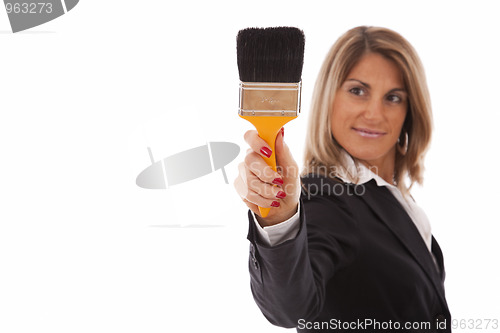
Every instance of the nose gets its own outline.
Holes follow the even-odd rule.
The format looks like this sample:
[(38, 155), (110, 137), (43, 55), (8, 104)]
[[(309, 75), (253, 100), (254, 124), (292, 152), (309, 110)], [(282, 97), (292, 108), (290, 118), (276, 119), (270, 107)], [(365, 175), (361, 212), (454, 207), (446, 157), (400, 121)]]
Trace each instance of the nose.
[(365, 109), (363, 113), (364, 118), (368, 120), (376, 120), (381, 118), (383, 114), (384, 110), (384, 107), (383, 102), (377, 99), (370, 99), (367, 103)]

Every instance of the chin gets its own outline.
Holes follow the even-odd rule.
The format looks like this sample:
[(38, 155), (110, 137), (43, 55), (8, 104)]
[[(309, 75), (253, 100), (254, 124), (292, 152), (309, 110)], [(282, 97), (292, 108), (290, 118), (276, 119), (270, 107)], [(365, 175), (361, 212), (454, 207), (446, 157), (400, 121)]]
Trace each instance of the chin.
[(345, 150), (353, 157), (359, 160), (370, 162), (368, 161), (374, 161), (378, 160), (382, 158), (390, 153), (390, 149), (389, 151), (376, 149), (373, 149), (373, 147), (351, 147)]

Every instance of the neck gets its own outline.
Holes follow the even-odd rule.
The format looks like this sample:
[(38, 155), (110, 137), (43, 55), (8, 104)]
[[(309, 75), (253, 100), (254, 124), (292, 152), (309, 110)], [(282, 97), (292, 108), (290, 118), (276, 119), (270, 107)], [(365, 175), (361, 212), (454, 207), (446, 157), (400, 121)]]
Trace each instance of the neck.
[(395, 158), (395, 151), (394, 154), (390, 154), (378, 159), (374, 160), (360, 160), (360, 162), (373, 172), (390, 184), (394, 184), (394, 180)]

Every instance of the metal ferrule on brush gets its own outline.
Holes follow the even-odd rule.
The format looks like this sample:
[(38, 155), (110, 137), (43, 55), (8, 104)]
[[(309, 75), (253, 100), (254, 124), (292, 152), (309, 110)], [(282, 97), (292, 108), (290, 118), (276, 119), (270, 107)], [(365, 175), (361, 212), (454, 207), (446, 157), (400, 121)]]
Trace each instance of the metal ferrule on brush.
[(239, 99), (239, 116), (272, 116), (276, 117), (280, 116), (297, 117), (300, 111), (301, 97), (301, 82), (295, 83), (265, 82), (240, 82)]

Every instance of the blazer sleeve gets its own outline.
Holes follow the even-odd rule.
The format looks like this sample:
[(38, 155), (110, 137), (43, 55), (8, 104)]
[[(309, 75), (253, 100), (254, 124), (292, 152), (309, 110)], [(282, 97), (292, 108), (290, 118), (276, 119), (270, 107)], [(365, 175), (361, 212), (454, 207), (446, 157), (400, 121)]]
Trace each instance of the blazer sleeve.
[(272, 324), (288, 328), (297, 327), (299, 319), (312, 321), (318, 316), (324, 306), (326, 285), (333, 275), (355, 259), (359, 242), (356, 222), (346, 200), (343, 196), (331, 195), (309, 195), (302, 193), (301, 200), (300, 229), (296, 238), (292, 239), (273, 247), (267, 246), (259, 242), (255, 224), (249, 211), (249, 229), (248, 238), (250, 242), (250, 254), (249, 267), (251, 279), (251, 289), (255, 300), (264, 315)]

